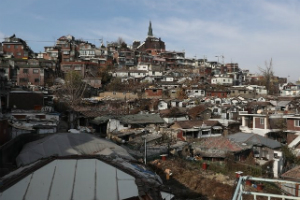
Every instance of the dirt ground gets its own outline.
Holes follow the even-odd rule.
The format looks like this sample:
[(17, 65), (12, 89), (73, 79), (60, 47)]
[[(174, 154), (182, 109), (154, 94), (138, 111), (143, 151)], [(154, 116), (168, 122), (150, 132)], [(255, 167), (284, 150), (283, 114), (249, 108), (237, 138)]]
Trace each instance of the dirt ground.
[[(159, 174), (163, 181), (165, 186), (165, 190), (170, 192), (176, 196), (176, 199), (203, 200), (230, 200), (235, 190), (236, 180), (234, 176), (231, 177), (208, 170), (209, 169), (205, 170), (200, 167), (180, 159), (171, 159), (167, 160), (156, 160), (151, 163), (152, 170)], [(253, 200), (253, 196), (244, 196), (243, 200)], [(171, 175), (168, 179), (167, 174), (170, 169)], [(258, 197), (257, 200), (267, 199)]]
[[(197, 167), (191, 165), (187, 162), (180, 160), (172, 159), (174, 160), (157, 161), (159, 160), (153, 161), (154, 170), (160, 175), (168, 189), (180, 199), (222, 200), (227, 200), (231, 199), (234, 189), (235, 180), (231, 179), (227, 176), (221, 174), (217, 174), (209, 170), (204, 170)], [(172, 174), (167, 181), (166, 169), (170, 169)]]

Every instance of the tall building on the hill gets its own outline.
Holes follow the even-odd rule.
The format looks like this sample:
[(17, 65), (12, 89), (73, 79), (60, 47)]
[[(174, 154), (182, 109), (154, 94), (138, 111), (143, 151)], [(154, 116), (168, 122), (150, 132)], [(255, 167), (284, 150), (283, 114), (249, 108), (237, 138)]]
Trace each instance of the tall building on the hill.
[(16, 58), (20, 58), (25, 59), (32, 58), (34, 55), (34, 53), (24, 40), (21, 39), (16, 37), (15, 34), (10, 37), (5, 38), (5, 40), (6, 41), (2, 42), (3, 46), (3, 52), (4, 56), (10, 56)]
[(161, 38), (154, 37), (153, 34), (152, 24), (150, 20), (148, 30), (148, 35), (145, 41), (137, 46), (137, 41), (134, 42), (133, 47), (136, 47), (136, 50), (149, 53), (149, 54), (156, 55), (161, 52), (165, 51), (165, 44), (161, 39)]

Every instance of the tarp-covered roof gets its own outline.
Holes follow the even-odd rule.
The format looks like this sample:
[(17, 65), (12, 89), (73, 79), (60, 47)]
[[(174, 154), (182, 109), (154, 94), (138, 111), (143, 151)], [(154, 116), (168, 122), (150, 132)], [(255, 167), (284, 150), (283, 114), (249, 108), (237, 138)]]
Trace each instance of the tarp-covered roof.
[[(45, 158), (56, 155), (57, 156), (80, 155), (92, 155), (96, 154), (103, 155), (107, 155), (107, 153), (115, 155), (129, 159), (133, 159), (127, 151), (121, 147), (107, 140), (98, 138), (89, 134), (83, 133), (78, 134), (68, 133), (61, 133), (46, 137), (42, 139), (26, 144), (18, 156), (17, 155), (16, 161), (18, 166), (26, 165), (34, 162), (42, 158)], [(110, 151), (106, 151), (109, 149)]]

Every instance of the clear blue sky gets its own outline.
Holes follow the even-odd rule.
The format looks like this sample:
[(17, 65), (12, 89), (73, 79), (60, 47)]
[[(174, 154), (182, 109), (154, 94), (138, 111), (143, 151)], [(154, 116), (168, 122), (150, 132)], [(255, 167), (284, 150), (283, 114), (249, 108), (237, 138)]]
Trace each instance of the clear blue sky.
[(167, 50), (186, 51), (186, 57), (202, 58), (206, 56), (210, 61), (219, 59), (215, 56), (224, 55), (224, 63), (237, 62), (242, 69), (248, 69), (253, 73), (259, 72), (258, 66), (264, 67), (267, 60), (273, 59), (273, 67), (276, 75), (286, 77), (290, 76), (290, 80), (294, 81), (300, 78), (300, 0), (298, 0), (184, 0), (58, 0), (1, 0), (0, 5), (1, 9), (0, 16), (0, 42), (5, 37), (15, 34), (28, 42), (29, 46), (36, 52), (43, 51), (44, 46), (53, 45), (55, 40), (64, 35), (70, 34), (79, 39), (84, 39), (99, 46), (101, 37), (105, 41), (114, 41), (121, 36), (129, 45), (135, 40), (144, 40), (147, 35), (149, 21), (152, 21), (153, 32), (156, 37), (160, 37), (166, 44)]

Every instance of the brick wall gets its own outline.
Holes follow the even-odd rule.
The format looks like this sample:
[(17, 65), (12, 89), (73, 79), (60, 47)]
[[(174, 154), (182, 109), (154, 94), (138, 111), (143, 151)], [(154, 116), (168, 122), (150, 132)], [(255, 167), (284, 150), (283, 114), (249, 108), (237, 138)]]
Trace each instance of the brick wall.
[(295, 122), (293, 121), (298, 120), (300, 120), (300, 119), (287, 119), (287, 130), (291, 130), (300, 131), (300, 127), (295, 126)]

